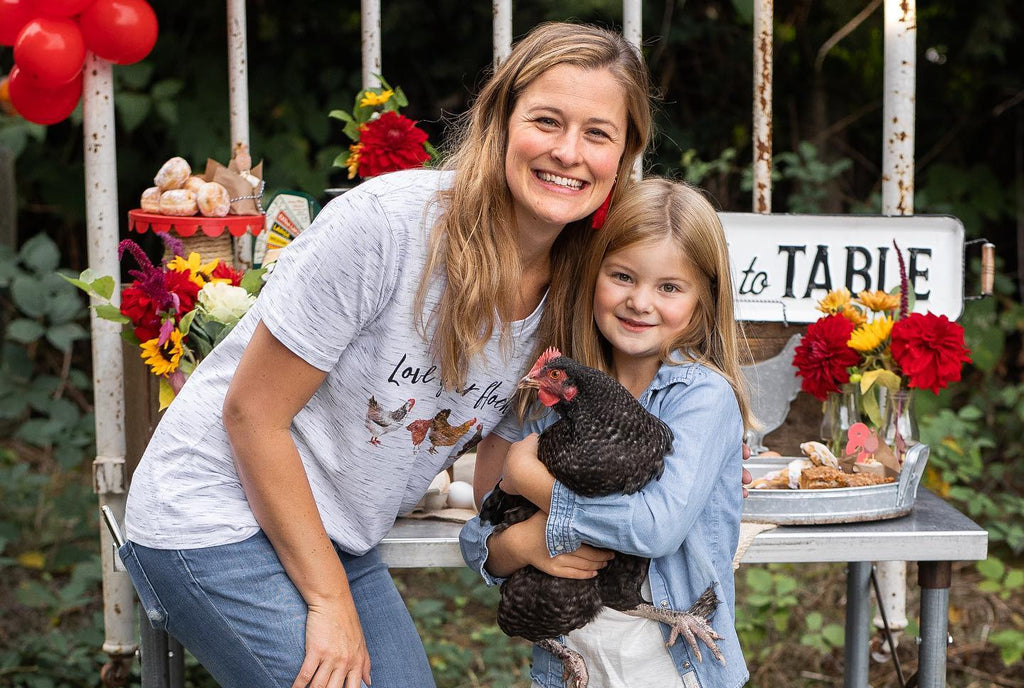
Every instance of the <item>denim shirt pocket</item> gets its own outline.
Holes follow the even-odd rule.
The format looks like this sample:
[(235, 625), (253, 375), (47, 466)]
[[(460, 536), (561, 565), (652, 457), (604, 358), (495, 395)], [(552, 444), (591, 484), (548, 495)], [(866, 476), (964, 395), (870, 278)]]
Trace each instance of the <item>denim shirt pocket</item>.
[(128, 541), (118, 549), (118, 553), (133, 583), (140, 603), (151, 626), (157, 630), (166, 631), (168, 619), (166, 611), (150, 582), (138, 559), (132, 542)]

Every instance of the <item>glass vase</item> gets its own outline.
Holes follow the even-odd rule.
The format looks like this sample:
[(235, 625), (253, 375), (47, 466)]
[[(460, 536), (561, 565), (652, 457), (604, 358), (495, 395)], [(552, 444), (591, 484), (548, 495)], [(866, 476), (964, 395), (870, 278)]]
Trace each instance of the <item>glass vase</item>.
[(896, 391), (881, 386), (878, 396), (882, 424), (879, 433), (882, 440), (892, 447), (898, 459), (902, 463), (909, 448), (919, 442), (919, 433), (913, 404), (914, 396), (910, 390), (902, 388)]
[(857, 383), (848, 383), (841, 386), (840, 392), (829, 393), (823, 405), (823, 416), (820, 431), (820, 435), (823, 441), (837, 458), (843, 458), (848, 438), (848, 431), (851, 426), (861, 420), (860, 397), (859, 389)]

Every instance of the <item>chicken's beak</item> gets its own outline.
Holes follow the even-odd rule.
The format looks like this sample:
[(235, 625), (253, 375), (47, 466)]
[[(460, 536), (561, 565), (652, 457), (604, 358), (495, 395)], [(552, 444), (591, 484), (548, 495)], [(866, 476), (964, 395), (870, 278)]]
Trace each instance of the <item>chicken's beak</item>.
[(540, 385), (538, 381), (529, 374), (522, 378), (517, 385), (517, 390), (528, 389), (539, 389)]

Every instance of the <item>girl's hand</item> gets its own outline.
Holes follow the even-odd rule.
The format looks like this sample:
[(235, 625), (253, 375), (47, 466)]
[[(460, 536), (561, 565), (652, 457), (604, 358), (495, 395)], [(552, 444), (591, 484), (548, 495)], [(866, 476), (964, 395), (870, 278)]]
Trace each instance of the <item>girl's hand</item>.
[(343, 601), (333, 601), (322, 604), (310, 604), (308, 608), (305, 639), (306, 653), (298, 675), (290, 688), (360, 688), (360, 681), (370, 686), (370, 660), (356, 609), (350, 598)]
[(597, 548), (584, 544), (573, 552), (551, 557), (548, 552), (545, 535), (546, 523), (546, 515), (542, 512), (538, 512), (526, 520), (511, 527), (521, 529), (517, 534), (518, 547), (525, 562), (552, 576), (574, 579), (586, 579), (594, 577), (614, 557), (614, 552)]
[(509, 494), (524, 496), (546, 512), (550, 507), (551, 490), (555, 479), (537, 457), (538, 435), (532, 434), (511, 445), (505, 458), (501, 484), (502, 490)]

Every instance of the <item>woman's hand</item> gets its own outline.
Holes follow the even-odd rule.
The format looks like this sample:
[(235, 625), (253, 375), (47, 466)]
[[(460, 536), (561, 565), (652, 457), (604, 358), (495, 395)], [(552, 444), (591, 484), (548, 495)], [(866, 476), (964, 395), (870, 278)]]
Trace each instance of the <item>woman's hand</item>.
[(359, 688), (361, 681), (370, 686), (370, 660), (358, 616), (352, 600), (348, 599), (319, 604), (310, 604), (308, 608), (305, 637), (306, 653), (298, 675), (290, 688)]
[(502, 490), (509, 494), (524, 496), (545, 512), (549, 511), (554, 478), (545, 466), (537, 459), (538, 434), (532, 434), (511, 445), (506, 456), (501, 485)]
[(492, 575), (506, 577), (526, 565), (530, 565), (550, 575), (566, 578), (585, 579), (594, 577), (615, 556), (613, 552), (584, 544), (573, 552), (551, 557), (547, 549), (545, 533), (547, 516), (542, 512), (538, 512), (526, 520), (511, 526), (503, 532), (493, 535), (488, 542), (489, 555), (486, 567)]

